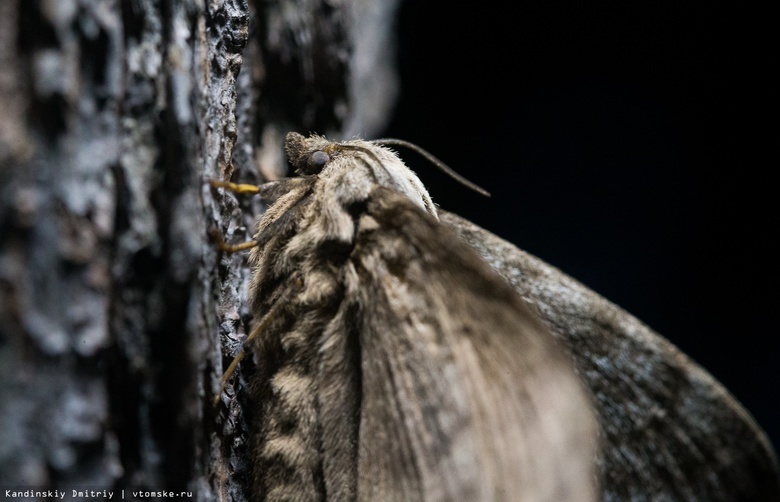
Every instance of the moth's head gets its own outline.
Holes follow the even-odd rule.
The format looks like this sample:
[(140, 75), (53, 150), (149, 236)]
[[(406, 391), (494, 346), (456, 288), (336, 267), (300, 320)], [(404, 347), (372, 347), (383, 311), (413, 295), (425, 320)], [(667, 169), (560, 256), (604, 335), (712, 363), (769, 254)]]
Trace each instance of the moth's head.
[(438, 218), (436, 209), (425, 187), (419, 179), (392, 150), (378, 144), (360, 140), (353, 140), (341, 142), (332, 142), (321, 136), (313, 135), (307, 137), (291, 131), (285, 138), (285, 147), (290, 163), (298, 174), (311, 175), (336, 176), (342, 182), (346, 183), (360, 179), (360, 172), (370, 173), (371, 183), (381, 185), (395, 190), (406, 196), (427, 212)]
[(322, 136), (314, 135), (307, 137), (295, 132), (290, 132), (286, 135), (285, 142), (285, 149), (291, 164), (294, 167), (297, 174), (319, 174), (322, 170), (331, 160), (331, 156), (334, 152), (337, 144), (329, 141)]

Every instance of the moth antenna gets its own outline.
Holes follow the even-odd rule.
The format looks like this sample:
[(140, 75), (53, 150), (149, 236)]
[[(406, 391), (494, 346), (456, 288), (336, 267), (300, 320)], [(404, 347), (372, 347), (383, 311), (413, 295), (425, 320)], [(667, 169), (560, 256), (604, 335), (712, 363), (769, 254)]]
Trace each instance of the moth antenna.
[(411, 149), (423, 157), (446, 174), (461, 184), (486, 197), (490, 197), (490, 193), (484, 189), (462, 176), (428, 151), (413, 143), (404, 140), (392, 138), (384, 138), (380, 139), (369, 140), (368, 142), (385, 146), (399, 146)]

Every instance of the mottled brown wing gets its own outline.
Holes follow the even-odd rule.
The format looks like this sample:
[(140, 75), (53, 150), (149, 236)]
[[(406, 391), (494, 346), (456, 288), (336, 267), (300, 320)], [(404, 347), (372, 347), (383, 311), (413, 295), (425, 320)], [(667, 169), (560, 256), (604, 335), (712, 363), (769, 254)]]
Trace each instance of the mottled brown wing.
[(377, 187), (357, 220), (357, 235), (344, 282), (359, 295), (357, 319), (361, 381), (358, 439), (357, 490), (359, 500), (591, 500), (596, 492), (594, 468), (596, 437), (591, 405), (565, 351), (516, 292), (448, 229), (395, 192)]
[(468, 243), (526, 299), (562, 342), (568, 345), (578, 368), (594, 397), (604, 443), (602, 458), (603, 500), (696, 500), (721, 501), (750, 500), (761, 501), (780, 500), (780, 477), (776, 456), (766, 436), (749, 414), (715, 379), (672, 345), (629, 314), (549, 265), (456, 215), (443, 212), (440, 219)]

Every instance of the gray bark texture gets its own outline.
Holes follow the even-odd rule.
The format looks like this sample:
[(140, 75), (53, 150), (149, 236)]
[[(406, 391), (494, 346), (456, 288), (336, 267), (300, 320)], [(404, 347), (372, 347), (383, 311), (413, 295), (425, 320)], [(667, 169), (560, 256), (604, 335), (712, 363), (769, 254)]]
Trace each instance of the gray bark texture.
[(223, 370), (244, 339), (251, 315), (244, 302), (248, 280), (245, 255), (219, 254), (208, 238), (210, 229), (220, 231), (231, 243), (250, 239), (259, 202), (219, 194), (203, 181), (212, 178), (254, 183), (284, 175), (283, 136), (287, 130), (316, 131), (336, 138), (372, 134), (382, 126), (395, 95), (395, 78), (389, 55), (394, 2), (378, 0), (284, 0), (276, 2), (233, 0), (1, 0), (0, 5), (0, 384), (0, 488), (22, 490), (125, 489), (125, 499), (134, 499), (133, 491), (191, 491), (197, 500), (246, 500), (248, 484), (244, 383), (240, 374), (219, 405), (212, 404)]

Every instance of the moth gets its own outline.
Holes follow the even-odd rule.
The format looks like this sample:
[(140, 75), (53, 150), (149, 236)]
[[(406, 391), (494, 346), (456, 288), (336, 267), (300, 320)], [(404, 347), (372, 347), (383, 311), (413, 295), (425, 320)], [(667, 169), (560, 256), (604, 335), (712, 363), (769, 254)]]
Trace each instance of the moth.
[(746, 411), (707, 373), (639, 321), (559, 271), (460, 217), (437, 209), (422, 183), (381, 140), (332, 142), (323, 137), (289, 133), (284, 144), (291, 164), (301, 176), (250, 187), (220, 181), (212, 184), (239, 192), (257, 192), (271, 205), (259, 220), (253, 242), (222, 248), (230, 251), (251, 248), (252, 285), (249, 302), (258, 321), (248, 340), (258, 365), (249, 390), (254, 403), (251, 453), (256, 500), (780, 500), (780, 476), (771, 444)]

